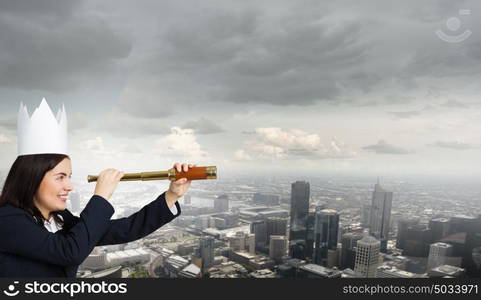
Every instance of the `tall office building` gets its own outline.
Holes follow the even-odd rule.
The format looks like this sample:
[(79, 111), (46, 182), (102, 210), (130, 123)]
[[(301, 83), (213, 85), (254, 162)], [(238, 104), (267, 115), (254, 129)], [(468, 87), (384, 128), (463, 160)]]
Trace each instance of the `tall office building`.
[(371, 236), (367, 235), (357, 242), (357, 247), (355, 263), (354, 272), (360, 277), (367, 277), (371, 278), (376, 277), (377, 272), (377, 268), (379, 265), (379, 258), (381, 243), (375, 238)]
[(361, 209), (361, 220), (362, 226), (367, 227), (369, 226), (370, 222), (370, 214), (371, 206), (366, 204), (364, 204)]
[[(305, 181), (297, 181), (291, 184), (291, 196), (290, 219), (289, 242), (290, 240), (289, 255), (293, 256), (293, 250), (295, 247), (298, 256), (305, 256), (305, 246), (307, 234), (307, 220), (309, 207), (310, 189), (310, 184)], [(298, 251), (304, 252), (302, 254)]]
[(417, 257), (423, 257), (427, 258), (429, 254), (429, 247), (433, 242), (431, 229), (427, 228), (427, 223), (418, 223), (420, 224), (411, 225), (406, 229), (404, 242), (405, 246), (402, 253), (403, 255)]
[(387, 248), (387, 244), (388, 238), (391, 213), (392, 201), (393, 193), (386, 191), (380, 186), (379, 182), (377, 182), (374, 189), (372, 196), (372, 200), (370, 216), (370, 234), (381, 242), (381, 252), (386, 252)]
[(441, 242), (437, 242), (430, 245), (430, 249), (429, 253), (427, 270), (430, 271), (429, 270), (437, 267), (442, 265), (449, 264), (448, 261), (449, 257), (452, 256), (453, 250), (453, 246), (449, 244)]
[(286, 237), (283, 235), (271, 235), (270, 237), (269, 250), (269, 255), (276, 263), (280, 263), (282, 259), (286, 254), (287, 250), (287, 245), (288, 243)]
[(305, 257), (309, 259), (313, 258), (314, 247), (315, 233), (315, 228), (316, 210), (314, 209), (310, 209), (308, 213), (307, 222), (307, 234), (305, 246)]
[(200, 256), (202, 259), (202, 269), (205, 270), (213, 266), (214, 262), (214, 238), (210, 236), (204, 236), (199, 239), (199, 252)]
[(250, 224), (250, 233), (254, 234), (255, 236), (255, 246), (257, 251), (262, 251), (265, 246), (266, 248), (267, 244), (267, 231), (266, 224), (265, 220), (258, 220), (260, 221), (255, 221)]
[(449, 229), (450, 233), (455, 234), (460, 233), (465, 234), (465, 241), (464, 246), (461, 253), (462, 259), (461, 267), (466, 270), (466, 275), (470, 277), (481, 277), (481, 269), (475, 259), (478, 252), (477, 252), (481, 245), (481, 218), (468, 216), (455, 216), (450, 218), (449, 225)]
[(287, 222), (288, 222), (287, 218), (275, 217), (268, 217), (265, 222), (266, 222), (266, 232), (267, 238), (266, 236), (268, 243), (270, 240), (270, 236), (275, 235), (286, 236), (287, 234)]
[(351, 232), (353, 233), (346, 233), (342, 235), (341, 242), (342, 246), (341, 247), (341, 261), (340, 266), (342, 270), (347, 268), (354, 269), (356, 253), (357, 242), (364, 237), (361, 233)]
[(419, 219), (409, 218), (403, 218), (398, 221), (397, 229), (396, 246), (399, 249), (406, 249), (407, 234), (408, 228), (414, 225), (420, 224), (419, 223)]
[(443, 238), (449, 235), (449, 219), (445, 218), (434, 218), (436, 219), (431, 219), (429, 222), (429, 229), (431, 230), (432, 234), (433, 241), (439, 241)]
[(320, 265), (327, 266), (328, 250), (333, 250), (337, 249), (338, 234), (339, 228), (339, 215), (337, 211), (332, 209), (324, 209), (316, 212), (315, 227), (314, 251), (313, 262)]

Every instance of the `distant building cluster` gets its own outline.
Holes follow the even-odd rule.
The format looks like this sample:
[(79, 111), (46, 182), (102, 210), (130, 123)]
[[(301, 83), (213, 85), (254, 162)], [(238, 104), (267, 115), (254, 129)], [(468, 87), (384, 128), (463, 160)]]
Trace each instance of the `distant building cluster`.
[[(95, 249), (82, 265), (83, 276), (103, 276), (109, 274), (119, 274), (134, 265), (142, 266), (151, 277), (214, 278), (414, 278), (441, 277), (449, 278), (472, 277), (481, 277), (481, 216), (450, 215), (435, 215), (430, 209), (424, 209), (420, 215), (405, 213), (395, 207), (394, 193), (383, 188), (379, 181), (369, 191), (368, 201), (359, 196), (343, 196), (334, 190), (326, 191), (328, 197), (321, 192), (312, 193), (310, 183), (306, 181), (295, 181), (290, 184), (290, 199), (275, 193), (249, 192), (234, 196), (225, 193), (215, 196), (210, 207), (194, 207), (195, 197), (185, 195), (181, 216), (149, 237), (130, 247)], [(72, 209), (80, 210), (79, 195), (72, 195)], [(347, 200), (357, 203), (357, 207), (350, 207), (342, 203)]]

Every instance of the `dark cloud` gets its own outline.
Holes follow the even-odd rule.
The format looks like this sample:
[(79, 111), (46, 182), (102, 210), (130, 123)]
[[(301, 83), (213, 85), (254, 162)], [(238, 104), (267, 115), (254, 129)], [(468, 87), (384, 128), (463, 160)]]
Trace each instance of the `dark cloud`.
[[(464, 43), (455, 46), (436, 38), (435, 30), (444, 26), (448, 17), (456, 15), (461, 4), (474, 10), (479, 6), (472, 0), (454, 4), (449, 1), (404, 2), (395, 4), (378, 1), (360, 4), (354, 1), (338, 2), (334, 4), (311, 1), (283, 2), (269, 2), (265, 5), (248, 3), (244, 5), (213, 1), (192, 9), (179, 4), (176, 11), (183, 12), (181, 17), (169, 19), (152, 41), (147, 55), (143, 56), (137, 72), (128, 85), (133, 95), (124, 100), (126, 108), (134, 108), (133, 114), (142, 117), (146, 114), (157, 115), (164, 113), (163, 101), (167, 101), (174, 106), (202, 101), (242, 104), (257, 103), (261, 104), (309, 106), (323, 100), (335, 104), (343, 102), (356, 106), (380, 105), (378, 101), (366, 101), (362, 94), (377, 94), (386, 90), (391, 84), (395, 91), (388, 91), (384, 104), (401, 104), (414, 101), (412, 97), (403, 95), (408, 91), (426, 88), (424, 82), (420, 84), (420, 80), (449, 80), (454, 87), (460, 80), (450, 76), (481, 74), (478, 51), (481, 40), (475, 34)], [(419, 112), (392, 112), (394, 116), (401, 118), (412, 117)], [(478, 28), (476, 18), (471, 18), (470, 23), (463, 19), (465, 27)], [(162, 94), (165, 100), (157, 100), (158, 106), (148, 104), (157, 101), (144, 94), (156, 95)], [(135, 107), (145, 102), (149, 109), (145, 111), (135, 111)], [(439, 83), (429, 83), (433, 89), (439, 88)], [(345, 94), (354, 92), (360, 92), (354, 97)]]
[(412, 152), (402, 148), (388, 143), (384, 140), (379, 140), (377, 144), (370, 145), (362, 147), (362, 149), (368, 151), (373, 152), (379, 154), (408, 154)]
[(132, 47), (126, 35), (118, 34), (101, 15), (84, 11), (78, 1), (28, 1), (1, 1), (0, 10), (0, 87), (16, 88), (26, 90), (38, 90), (54, 92), (65, 92), (99, 83), (118, 71), (118, 61), (128, 56)]
[(188, 128), (192, 129), (198, 134), (212, 134), (224, 132), (224, 129), (223, 129), (214, 122), (210, 120), (203, 117), (199, 119), (194, 121), (189, 121), (185, 123), (182, 127), (184, 128)]
[[(68, 114), (68, 130), (72, 133), (78, 130), (88, 128), (89, 120), (87, 114), (83, 112), (73, 112)], [(0, 127), (10, 131), (15, 131), (16, 133), (17, 127), (17, 113), (14, 114), (0, 117)], [(32, 109), (29, 113), (30, 117), (33, 112)]]
[(45, 0), (40, 1), (18, 0), (14, 1), (2, 0), (0, 3), (0, 14), (5, 15), (12, 15), (40, 19), (62, 20), (63, 19), (72, 16), (75, 10), (80, 6), (83, 1), (67, 1)]
[(150, 119), (154, 120), (160, 118), (164, 118), (175, 114), (174, 106), (175, 104), (171, 99), (167, 99), (160, 97), (156, 94), (147, 94), (138, 95), (134, 94), (130, 96), (132, 97), (123, 98), (118, 105), (118, 109), (119, 111), (141, 119)]
[(117, 111), (114, 111), (109, 113), (103, 118), (96, 121), (92, 126), (92, 130), (95, 132), (108, 132), (114, 136), (125, 138), (136, 138), (140, 136), (144, 136), (155, 135), (153, 136), (168, 134), (172, 125), (173, 124), (168, 124), (161, 119), (132, 117), (131, 115)]
[(451, 149), (454, 150), (467, 150), (475, 148), (479, 148), (479, 146), (467, 143), (465, 143), (457, 141), (437, 141), (428, 145), (431, 146), (445, 148)]
[[(138, 78), (133, 83), (134, 89), (145, 90), (145, 80), (154, 82), (146, 88), (151, 89), (151, 93), (162, 93), (181, 100), (171, 101), (174, 105), (179, 102), (186, 103), (198, 101), (200, 95), (208, 101), (220, 101), (242, 104), (251, 102), (278, 105), (310, 105), (320, 101), (337, 99), (342, 89), (351, 88), (369, 91), (369, 86), (382, 79), (378, 75), (368, 74), (355, 68), (364, 61), (365, 52), (369, 46), (359, 40), (363, 24), (355, 21), (348, 21), (337, 24), (329, 22), (325, 17), (325, 9), (313, 10), (307, 7), (297, 8), (297, 12), (277, 15), (269, 15), (268, 10), (252, 6), (239, 10), (205, 6), (203, 10), (203, 14), (173, 21), (159, 38), (155, 54), (145, 59)], [(163, 111), (163, 105), (159, 105), (156, 110), (148, 110), (153, 113)], [(139, 99), (125, 100), (134, 102), (143, 101)]]

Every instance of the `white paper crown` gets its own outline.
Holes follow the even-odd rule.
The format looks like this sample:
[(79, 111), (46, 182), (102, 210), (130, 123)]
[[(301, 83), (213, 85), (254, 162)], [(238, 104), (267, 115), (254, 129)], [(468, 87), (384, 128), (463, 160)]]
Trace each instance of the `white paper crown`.
[(64, 105), (62, 103), (62, 110), (59, 109), (55, 118), (45, 98), (43, 98), (39, 106), (35, 110), (30, 119), (26, 106), (21, 103), (18, 116), (17, 129), (17, 137), (18, 155), (41, 154), (49, 153), (68, 154), (67, 118)]

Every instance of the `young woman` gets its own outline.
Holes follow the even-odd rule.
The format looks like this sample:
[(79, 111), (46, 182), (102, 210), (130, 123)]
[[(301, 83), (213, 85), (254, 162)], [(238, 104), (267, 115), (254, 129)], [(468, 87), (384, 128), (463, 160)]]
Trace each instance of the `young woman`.
[[(192, 182), (184, 177), (170, 184), (169, 188), (156, 199), (129, 217), (110, 220), (115, 208), (108, 201), (113, 193), (123, 173), (114, 169), (106, 169), (99, 174), (94, 193), (79, 217), (72, 215), (66, 208), (66, 197), (73, 188), (70, 179), (72, 173), (70, 157), (65, 154), (35, 154), (18, 156), (11, 168), (5, 181), (0, 198), (0, 277), (75, 277), (78, 267), (96, 246), (125, 243), (144, 237), (180, 215), (181, 211), (177, 200), (185, 194)], [(186, 171), (194, 165), (177, 163), (173, 165), (179, 172)]]

